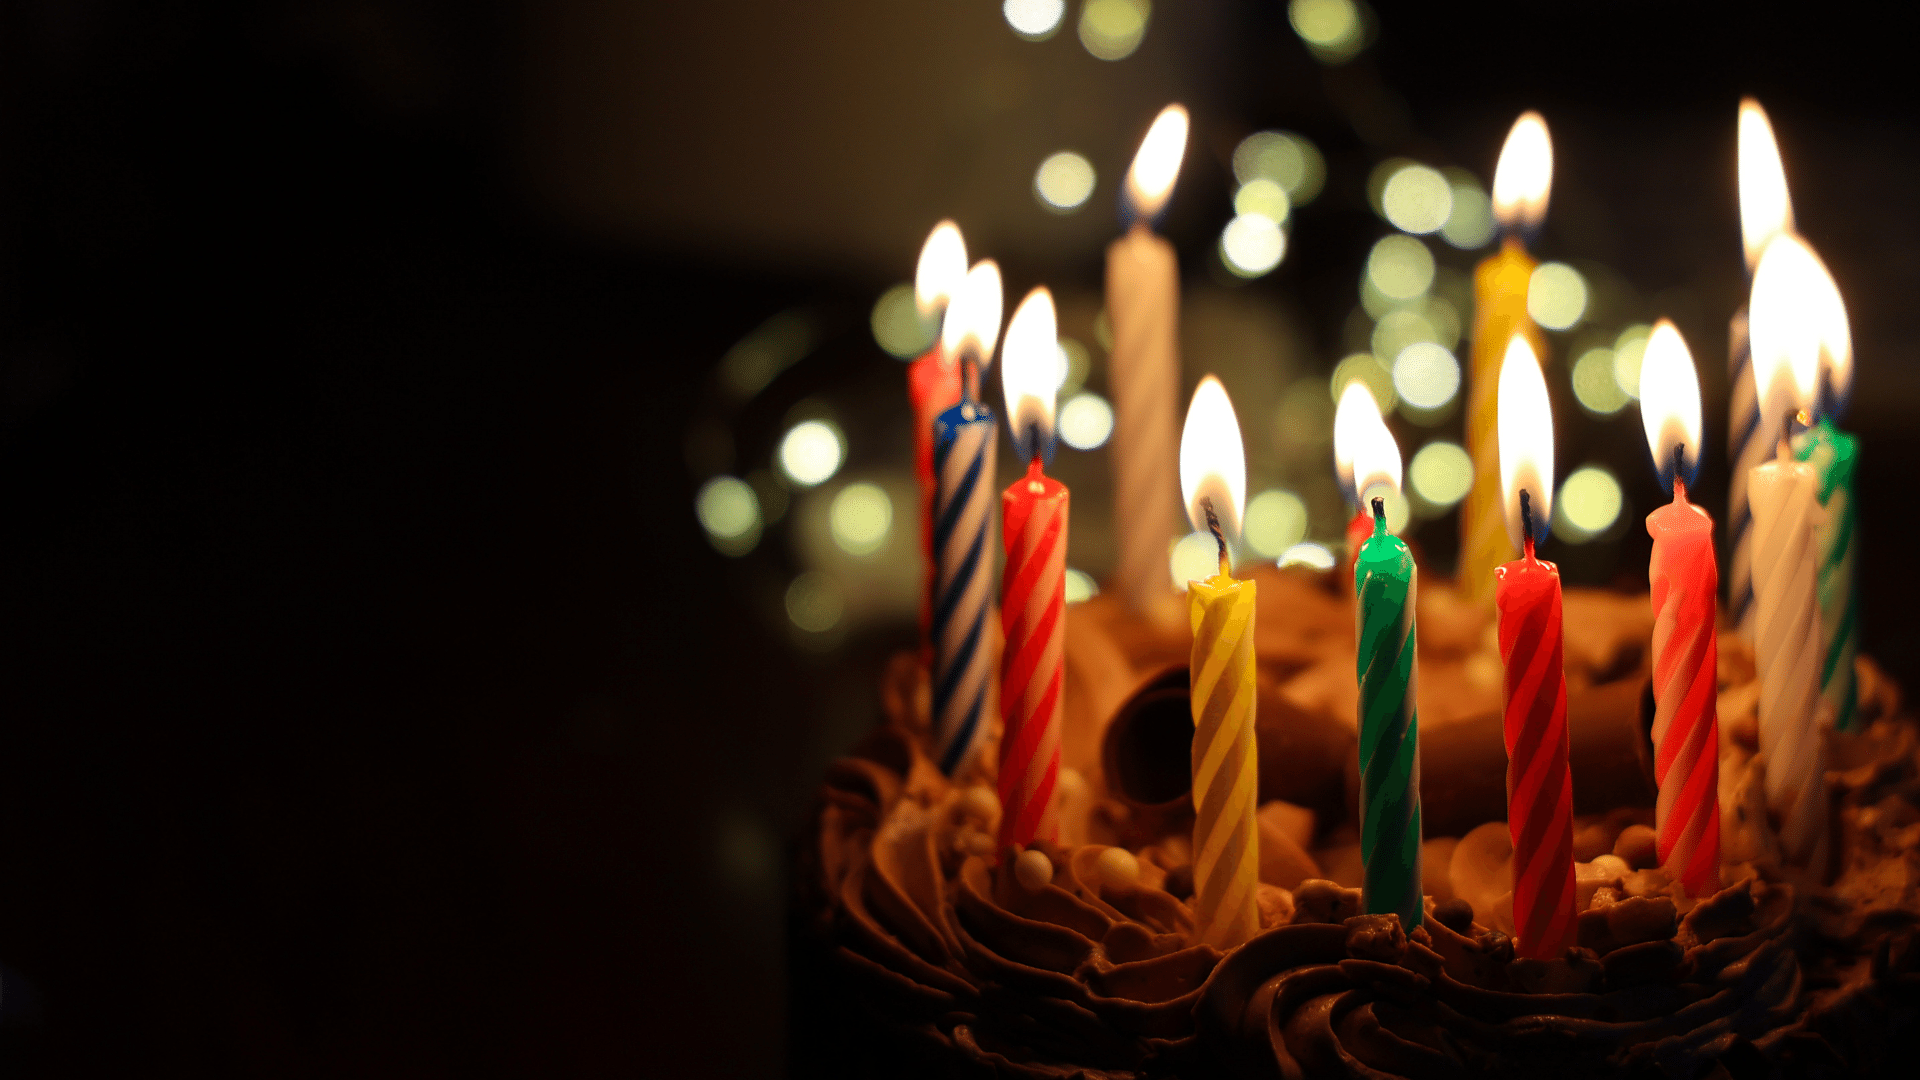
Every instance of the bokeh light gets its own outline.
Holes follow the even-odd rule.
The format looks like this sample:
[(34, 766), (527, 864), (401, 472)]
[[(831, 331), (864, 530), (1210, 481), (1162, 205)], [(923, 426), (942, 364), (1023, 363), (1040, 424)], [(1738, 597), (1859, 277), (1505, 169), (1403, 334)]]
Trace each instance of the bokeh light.
[(1309, 139), (1291, 132), (1261, 131), (1248, 136), (1237, 145), (1232, 158), (1235, 179), (1243, 186), (1261, 178), (1275, 182), (1286, 192), (1292, 206), (1306, 205), (1319, 193), (1325, 181), (1325, 163), (1323, 155)]
[(739, 556), (752, 550), (759, 538), (762, 521), (760, 503), (753, 488), (743, 480), (728, 475), (712, 479), (702, 486), (696, 497), (697, 516), (715, 547), (726, 555)]
[(1375, 324), (1370, 341), (1373, 356), (1384, 358), (1397, 358), (1402, 350), (1417, 343), (1437, 343), (1438, 337), (1434, 327), (1421, 310), (1410, 308), (1395, 308), (1383, 313)]
[(801, 422), (790, 429), (780, 444), (778, 459), (782, 470), (791, 481), (802, 487), (813, 487), (828, 480), (838, 471), (845, 458), (845, 442), (838, 426), (827, 420), (815, 419)]
[(1145, 33), (1150, 13), (1149, 0), (1086, 0), (1078, 26), (1080, 39), (1089, 53), (1102, 60), (1117, 61), (1131, 55), (1138, 47)]
[(1035, 193), (1042, 205), (1051, 211), (1069, 214), (1084, 205), (1094, 190), (1096, 177), (1092, 164), (1086, 157), (1074, 151), (1060, 151), (1049, 156), (1041, 164), (1035, 174)]
[(797, 628), (810, 633), (826, 633), (839, 625), (845, 610), (845, 598), (839, 584), (827, 574), (817, 571), (808, 571), (798, 576), (789, 586), (785, 595), (785, 607), (790, 620)]
[(1249, 278), (1261, 276), (1276, 267), (1284, 256), (1286, 248), (1286, 236), (1274, 220), (1258, 213), (1241, 213), (1230, 220), (1222, 232), (1220, 243), (1221, 256), (1228, 269), (1239, 276)]
[[(1455, 349), (1459, 344), (1461, 333), (1460, 317), (1458, 311), (1451, 302), (1438, 296), (1428, 296), (1422, 308), (1422, 313), (1433, 333), (1435, 342), (1450, 350)], [(1436, 281), (1440, 280), (1437, 273)]]
[(1598, 466), (1586, 466), (1574, 471), (1563, 483), (1554, 507), (1555, 525), (1562, 538), (1576, 543), (1587, 541), (1607, 531), (1619, 519), (1623, 506), (1622, 489), (1611, 472)]
[(1003, 15), (1011, 28), (1020, 36), (1031, 41), (1040, 41), (1051, 37), (1057, 30), (1062, 22), (1066, 7), (1065, 0), (1003, 0)]
[(1303, 500), (1293, 492), (1281, 489), (1269, 489), (1258, 494), (1247, 504), (1243, 533), (1248, 546), (1259, 555), (1277, 559), (1304, 538), (1308, 522), (1308, 510)]
[(1590, 413), (1599, 416), (1610, 416), (1620, 411), (1631, 399), (1621, 388), (1615, 373), (1616, 356), (1613, 349), (1602, 346), (1585, 350), (1574, 363), (1571, 375), (1572, 388), (1577, 402)]
[(1452, 190), (1447, 180), (1440, 172), (1425, 165), (1408, 164), (1395, 171), (1387, 181), (1382, 194), (1382, 211), (1389, 222), (1408, 233), (1423, 234), (1440, 230), (1448, 221), (1452, 213)]
[(1435, 441), (1424, 445), (1414, 456), (1408, 468), (1408, 477), (1413, 493), (1430, 505), (1442, 509), (1457, 503), (1471, 488), (1473, 473), (1471, 457), (1460, 445), (1451, 442)]
[(1397, 393), (1408, 405), (1425, 410), (1439, 409), (1452, 401), (1461, 384), (1461, 368), (1454, 356), (1447, 350), (1432, 342), (1417, 342), (1404, 348), (1395, 359), (1392, 371), (1393, 382)]
[(898, 359), (909, 360), (917, 357), (931, 347), (940, 327), (938, 317), (923, 318), (916, 305), (914, 287), (911, 283), (902, 283), (887, 289), (876, 302), (869, 318), (875, 340), (884, 351)]
[(1059, 344), (1065, 367), (1064, 376), (1059, 388), (1059, 394), (1064, 397), (1070, 397), (1084, 386), (1091, 369), (1091, 357), (1087, 347), (1076, 339), (1069, 337), (1060, 337)]
[(1356, 380), (1362, 381), (1373, 395), (1383, 415), (1392, 410), (1398, 401), (1391, 370), (1370, 353), (1357, 353), (1344, 358), (1335, 368), (1330, 381), (1331, 398), (1336, 404), (1349, 382)]
[(1264, 177), (1257, 177), (1241, 185), (1234, 198), (1234, 207), (1237, 214), (1259, 214), (1277, 223), (1285, 223), (1290, 215), (1292, 203), (1286, 189), (1276, 180)]
[(1189, 582), (1214, 577), (1219, 571), (1217, 541), (1207, 532), (1195, 531), (1182, 538), (1174, 544), (1170, 556), (1170, 570), (1175, 587), (1185, 591)]
[(1424, 243), (1410, 236), (1396, 234), (1384, 237), (1375, 244), (1369, 255), (1366, 271), (1367, 279), (1386, 297), (1393, 300), (1409, 300), (1422, 296), (1432, 284), (1435, 268), (1433, 256)]
[(1061, 440), (1077, 450), (1093, 450), (1104, 444), (1113, 432), (1114, 412), (1108, 402), (1100, 395), (1090, 392), (1081, 392), (1068, 399), (1061, 408), (1058, 420), (1058, 429)]
[(1065, 572), (1064, 583), (1065, 602), (1070, 604), (1083, 602), (1098, 594), (1099, 590), (1098, 583), (1090, 574), (1069, 566)]
[(1528, 285), (1527, 300), (1528, 312), (1535, 322), (1550, 330), (1565, 330), (1577, 324), (1585, 313), (1588, 299), (1588, 286), (1578, 271), (1564, 263), (1548, 262), (1540, 265), (1533, 271)]
[(874, 554), (886, 546), (893, 519), (891, 500), (883, 489), (873, 483), (860, 482), (847, 485), (835, 494), (830, 507), (829, 518), (831, 534), (836, 544), (849, 555), (862, 556)]
[(1372, 499), (1382, 499), (1382, 509), (1385, 513), (1387, 530), (1396, 535), (1403, 533), (1411, 518), (1411, 508), (1409, 500), (1401, 491), (1385, 483), (1376, 483), (1360, 495), (1360, 507), (1371, 513)]
[(1364, 43), (1363, 28), (1358, 9), (1352, 0), (1290, 0), (1289, 19), (1295, 30), (1321, 60), (1331, 63), (1342, 62), (1356, 54)]
[(1319, 543), (1310, 541), (1294, 545), (1281, 555), (1277, 561), (1279, 566), (1300, 565), (1323, 571), (1334, 568), (1336, 560), (1332, 552), (1325, 546)]
[(1625, 328), (1616, 339), (1613, 349), (1613, 374), (1617, 389), (1629, 399), (1637, 399), (1639, 390), (1640, 370), (1652, 328), (1642, 323)]
[(1456, 248), (1471, 250), (1484, 246), (1494, 237), (1495, 225), (1490, 197), (1471, 174), (1462, 169), (1450, 169), (1446, 171), (1451, 189), (1451, 211), (1445, 224), (1441, 227), (1440, 234), (1445, 241)]

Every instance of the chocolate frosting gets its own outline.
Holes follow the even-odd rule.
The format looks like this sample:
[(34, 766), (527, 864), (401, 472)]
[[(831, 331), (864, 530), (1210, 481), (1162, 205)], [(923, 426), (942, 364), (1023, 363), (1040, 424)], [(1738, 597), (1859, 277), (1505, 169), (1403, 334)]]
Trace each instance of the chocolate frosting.
[[(1682, 912), (1670, 895), (1601, 889), (1581, 919), (1581, 945), (1556, 962), (1515, 961), (1507, 936), (1472, 920), (1464, 902), (1429, 903), (1426, 924), (1406, 934), (1396, 917), (1359, 915), (1359, 892), (1324, 880), (1262, 889), (1263, 932), (1228, 954), (1194, 942), (1193, 918), (1156, 848), (1141, 852), (1136, 881), (1115, 880), (1099, 866), (1105, 845), (1038, 846), (1052, 865), (1051, 881), (1030, 889), (990, 851), (991, 815), (935, 771), (913, 741), (889, 729), (829, 772), (809, 879), (815, 933), (845, 973), (858, 1001), (925, 1050), (1010, 1077), (1233, 1075), (1255, 1077), (1381, 1076), (1702, 1075), (1704, 1070), (1818, 1072), (1822, 1063), (1859, 1065), (1887, 1052), (1892, 1014), (1920, 1007), (1920, 947), (1906, 893), (1851, 903), (1831, 889), (1810, 902), (1790, 884), (1749, 877)], [(1908, 866), (1920, 815), (1900, 794), (1886, 794), (1888, 762), (1859, 765), (1881, 789), (1870, 821), (1852, 815), (1855, 855), (1888, 854)], [(1911, 784), (1913, 739), (1895, 740), (1908, 758), (1892, 771)]]

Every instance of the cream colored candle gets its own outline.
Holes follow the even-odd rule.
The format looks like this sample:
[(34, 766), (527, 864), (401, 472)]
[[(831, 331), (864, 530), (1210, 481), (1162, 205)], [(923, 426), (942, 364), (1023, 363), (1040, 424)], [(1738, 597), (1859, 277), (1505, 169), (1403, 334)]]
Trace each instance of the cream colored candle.
[(1132, 229), (1109, 247), (1107, 258), (1106, 309), (1113, 337), (1108, 379), (1116, 413), (1110, 448), (1114, 474), (1114, 521), (1118, 552), (1115, 582), (1136, 612), (1165, 617), (1178, 611), (1168, 564), (1168, 547), (1176, 533), (1180, 498), (1176, 471), (1180, 364), (1177, 341), (1179, 288), (1177, 259), (1171, 244), (1151, 231), (1149, 221), (1169, 195), (1185, 146), (1188, 121), (1186, 111), (1176, 104), (1163, 111), (1151, 127), (1127, 177), (1127, 194), (1137, 219)]

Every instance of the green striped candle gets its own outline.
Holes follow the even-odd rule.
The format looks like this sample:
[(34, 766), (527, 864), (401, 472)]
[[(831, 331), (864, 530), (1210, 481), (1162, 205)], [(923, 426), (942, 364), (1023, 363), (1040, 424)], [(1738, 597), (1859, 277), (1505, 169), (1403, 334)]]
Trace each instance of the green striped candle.
[(1415, 566), (1407, 545), (1386, 530), (1383, 500), (1374, 499), (1374, 534), (1363, 544), (1355, 561), (1356, 618), (1358, 627), (1359, 743), (1361, 786), (1360, 827), (1364, 868), (1363, 901), (1367, 914), (1395, 913), (1408, 930), (1422, 923), (1423, 908), (1417, 719), (1415, 703)]
[(1834, 728), (1843, 731), (1855, 730), (1859, 721), (1857, 705), (1857, 675), (1854, 662), (1857, 649), (1857, 606), (1854, 582), (1857, 543), (1854, 503), (1855, 476), (1858, 462), (1857, 440), (1824, 417), (1794, 438), (1792, 447), (1798, 459), (1809, 463), (1815, 468), (1817, 498), (1827, 514), (1815, 533), (1819, 559), (1817, 586), (1822, 653), (1821, 690)]

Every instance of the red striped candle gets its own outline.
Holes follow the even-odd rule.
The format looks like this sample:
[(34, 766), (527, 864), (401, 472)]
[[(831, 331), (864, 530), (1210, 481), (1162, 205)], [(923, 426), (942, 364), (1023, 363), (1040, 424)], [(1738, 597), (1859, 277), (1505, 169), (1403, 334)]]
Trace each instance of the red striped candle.
[(1719, 850), (1717, 691), (1717, 606), (1718, 570), (1713, 547), (1713, 521), (1702, 508), (1688, 501), (1685, 487), (1699, 463), (1701, 408), (1697, 377), (1688, 350), (1673, 323), (1663, 318), (1654, 327), (1643, 359), (1638, 396), (1649, 447), (1662, 481), (1672, 487), (1673, 501), (1650, 514), (1645, 523), (1653, 541), (1649, 572), (1653, 613), (1653, 688), (1656, 706), (1652, 737), (1655, 748), (1657, 849), (1662, 865), (1695, 898), (1709, 895), (1720, 887)]
[(1526, 338), (1515, 335), (1506, 353), (1498, 382), (1498, 436), (1510, 540), (1523, 551), (1521, 558), (1495, 568), (1495, 598), (1499, 616), (1498, 635), (1504, 670), (1504, 739), (1508, 754), (1508, 822), (1513, 844), (1513, 907), (1516, 953), (1524, 958), (1558, 959), (1576, 940), (1571, 778), (1563, 654), (1562, 594), (1556, 565), (1537, 559), (1534, 545), (1546, 535), (1553, 470), (1552, 420), (1545, 383)]
[(1057, 840), (1058, 824), (1052, 798), (1059, 768), (1064, 646), (1064, 590), (1069, 491), (1063, 484), (1044, 475), (1037, 455), (1025, 476), (1006, 489), (1001, 499), (1005, 557), (1001, 610), (1006, 645), (1003, 653), (1000, 698), (1004, 721), (998, 791), (1003, 806), (1000, 846), (1023, 845), (1036, 839)]
[[(945, 328), (927, 352), (908, 367), (908, 392), (912, 415), (916, 478), (920, 494), (919, 512), (923, 581), (920, 627), (923, 650), (929, 650), (933, 603), (937, 582), (933, 553), (933, 523), (937, 484), (933, 458), (935, 423), (942, 413), (961, 402), (963, 373), (957, 352), (950, 350)], [(966, 279), (968, 268), (964, 241), (956, 225), (943, 219), (931, 231), (920, 252), (915, 277), (915, 302), (922, 319), (934, 319), (950, 309)], [(957, 319), (952, 329), (965, 332)]]
[(1006, 559), (1002, 580), (1001, 613), (1005, 643), (1002, 655), (1000, 696), (1003, 726), (997, 787), (1003, 809), (999, 840), (1001, 849), (1059, 837), (1054, 792), (1059, 770), (1063, 689), (1065, 578), (1069, 491), (1064, 485), (1043, 475), (1042, 467), (1052, 448), (1054, 402), (1062, 372), (1056, 318), (1049, 291), (1039, 287), (1028, 294), (1009, 322), (1001, 367), (1005, 406), (1016, 455), (1030, 464), (1027, 473), (1002, 495), (1003, 540)]

